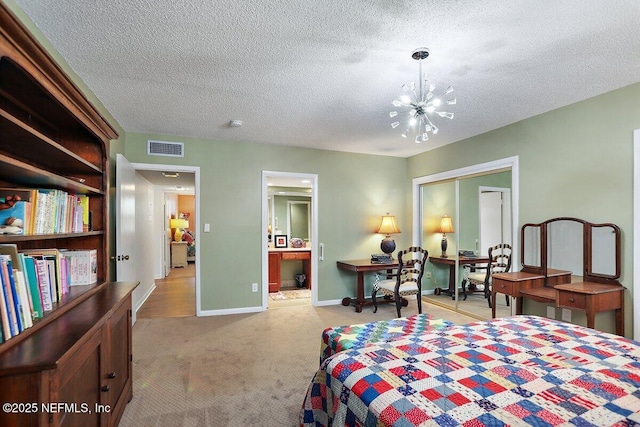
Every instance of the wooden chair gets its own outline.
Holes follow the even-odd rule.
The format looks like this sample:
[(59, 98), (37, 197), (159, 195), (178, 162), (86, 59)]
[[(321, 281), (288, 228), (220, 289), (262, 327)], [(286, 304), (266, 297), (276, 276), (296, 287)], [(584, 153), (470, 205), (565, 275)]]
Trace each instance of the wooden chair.
[(379, 280), (379, 275), (376, 276), (376, 281), (373, 286), (372, 299), (374, 307), (374, 314), (378, 310), (376, 296), (378, 292), (394, 299), (397, 311), (397, 316), (401, 318), (402, 297), (410, 295), (417, 295), (418, 312), (422, 314), (421, 297), (421, 282), (427, 258), (428, 258), (428, 251), (419, 247), (411, 247), (398, 253), (398, 264), (397, 273), (387, 275), (387, 280)]
[[(491, 275), (496, 273), (509, 272), (511, 267), (511, 258), (512, 248), (509, 244), (503, 243), (489, 248), (488, 253), (488, 257), (490, 261), (486, 266), (477, 266), (463, 265), (463, 272), (462, 289), (464, 297), (463, 300), (467, 300), (467, 285), (473, 286), (477, 290), (483, 291), (484, 295), (488, 302), (489, 307), (491, 308), (490, 288), (491, 284)], [(506, 295), (506, 304), (509, 305), (509, 299)]]

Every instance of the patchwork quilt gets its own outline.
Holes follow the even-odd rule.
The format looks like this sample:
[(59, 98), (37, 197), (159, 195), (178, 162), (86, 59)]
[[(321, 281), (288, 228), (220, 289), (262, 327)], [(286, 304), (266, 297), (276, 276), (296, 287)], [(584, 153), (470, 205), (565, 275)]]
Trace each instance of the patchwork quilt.
[(618, 336), (571, 324), (534, 316), (513, 316), (435, 330), (427, 330), (418, 338), (405, 336), (398, 339), (341, 351), (324, 360), (309, 386), (300, 415), (300, 426), (518, 426), (523, 425), (546, 426), (621, 426), (640, 425), (640, 343)]
[(362, 347), (376, 343), (390, 341), (404, 337), (418, 339), (427, 330), (439, 330), (454, 325), (450, 322), (442, 319), (437, 319), (431, 314), (418, 314), (411, 316), (361, 324), (333, 327), (325, 329), (322, 334), (322, 340), (320, 356), (320, 363), (333, 354), (349, 349)]

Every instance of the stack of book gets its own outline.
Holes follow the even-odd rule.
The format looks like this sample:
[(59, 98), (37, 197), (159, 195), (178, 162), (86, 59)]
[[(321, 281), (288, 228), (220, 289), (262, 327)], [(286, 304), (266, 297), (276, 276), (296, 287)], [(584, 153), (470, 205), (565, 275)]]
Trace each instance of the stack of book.
[(0, 249), (0, 342), (4, 342), (32, 326), (34, 321), (44, 316), (46, 312), (51, 311), (69, 292), (70, 286), (87, 285), (97, 282), (97, 250), (74, 250), (38, 249), (18, 251), (16, 244), (1, 244)]
[(88, 231), (89, 227), (89, 199), (87, 195), (72, 194), (56, 189), (28, 189), (0, 188), (0, 234), (41, 234), (70, 233)]

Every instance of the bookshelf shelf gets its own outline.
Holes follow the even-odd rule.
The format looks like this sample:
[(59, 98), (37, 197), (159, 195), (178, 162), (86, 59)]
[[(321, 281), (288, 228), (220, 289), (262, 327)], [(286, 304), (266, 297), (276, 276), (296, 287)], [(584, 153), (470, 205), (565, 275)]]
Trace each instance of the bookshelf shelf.
[[(0, 332), (0, 388), (6, 401), (19, 403), (84, 402), (109, 406), (109, 413), (0, 413), (0, 425), (21, 425), (44, 426), (77, 425), (116, 426), (132, 396), (131, 333), (131, 294), (137, 282), (111, 282), (109, 268), (110, 227), (109, 206), (109, 143), (119, 135), (91, 104), (80, 90), (12, 12), (4, 2), (0, 2), (0, 186), (3, 190), (1, 209), (15, 207), (4, 197), (18, 195), (39, 200), (46, 190), (61, 190), (77, 198), (60, 196), (62, 208), (46, 220), (32, 214), (35, 222), (27, 222), (25, 214), (23, 223), (48, 225), (40, 230), (70, 230), (71, 215), (65, 215), (65, 206), (81, 204), (91, 215), (91, 231), (58, 234), (0, 235), (0, 245), (20, 254), (14, 256), (24, 261), (28, 252), (32, 254), (29, 285), (37, 283), (35, 288), (26, 288), (20, 295), (56, 291), (55, 287), (47, 287), (47, 274), (59, 283), (70, 284), (51, 275), (52, 267), (44, 266), (45, 252), (59, 254), (55, 249), (77, 251), (69, 259), (78, 259), (81, 250), (91, 254), (90, 273), (75, 277), (76, 283), (96, 283), (70, 287), (53, 302), (51, 310), (17, 333), (5, 334), (7, 305), (0, 309)], [(32, 269), (38, 263), (37, 277)], [(37, 252), (43, 260), (36, 263)], [(5, 270), (8, 261), (1, 260)], [(56, 267), (58, 273), (68, 270)]]

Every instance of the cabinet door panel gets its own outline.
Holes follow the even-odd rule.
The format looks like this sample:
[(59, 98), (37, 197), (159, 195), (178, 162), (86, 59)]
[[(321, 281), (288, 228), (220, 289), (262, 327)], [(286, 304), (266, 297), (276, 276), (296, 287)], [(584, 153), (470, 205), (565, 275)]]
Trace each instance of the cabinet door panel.
[(100, 382), (100, 373), (103, 341), (101, 339), (102, 329), (92, 336), (90, 340), (60, 366), (52, 380), (56, 386), (52, 387), (52, 395), (49, 403), (53, 405), (51, 409), (53, 416), (53, 425), (60, 426), (99, 426), (101, 415), (96, 410), (101, 397)]

